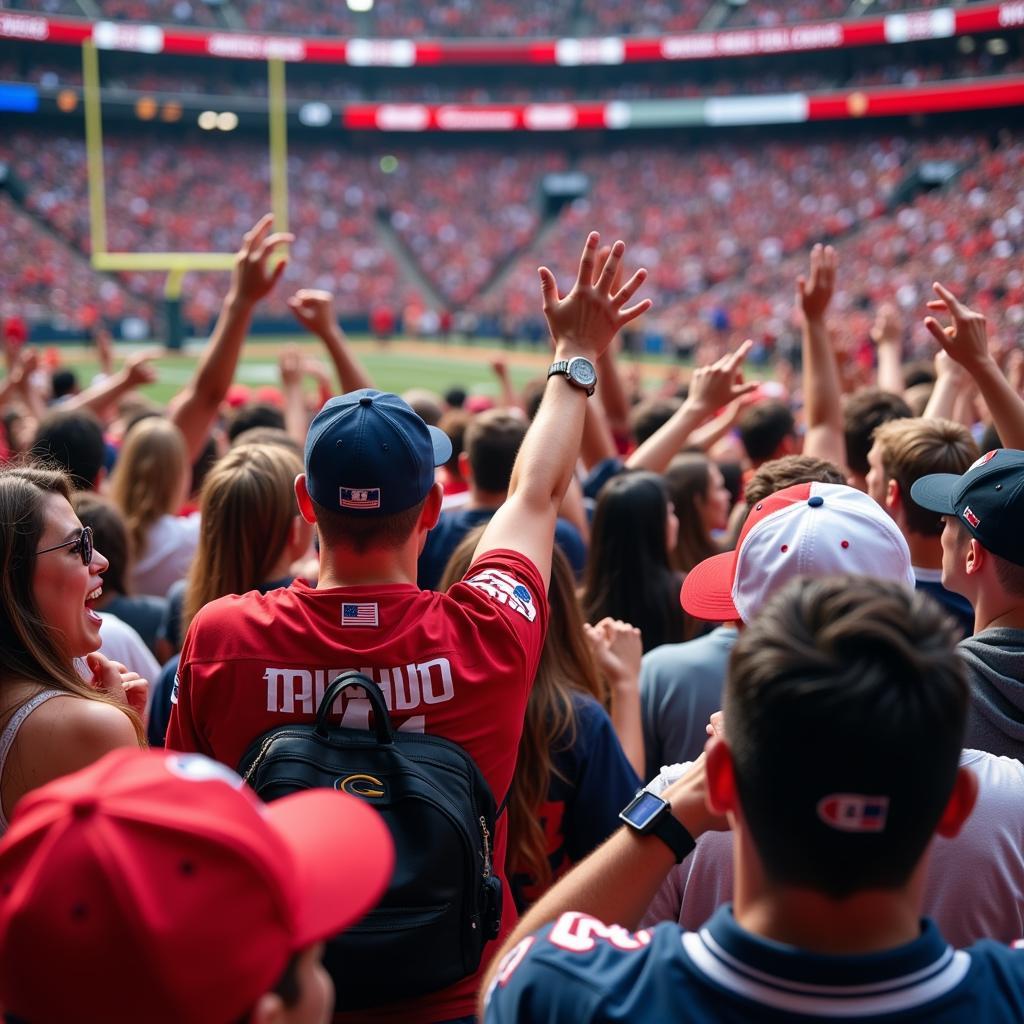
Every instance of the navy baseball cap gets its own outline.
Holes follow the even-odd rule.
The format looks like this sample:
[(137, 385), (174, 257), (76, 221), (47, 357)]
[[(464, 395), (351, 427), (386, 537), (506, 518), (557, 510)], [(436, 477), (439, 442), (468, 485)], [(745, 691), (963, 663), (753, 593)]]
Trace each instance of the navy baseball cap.
[(313, 419), (306, 438), (304, 457), (307, 490), (312, 500), (326, 508), (386, 516), (414, 507), (426, 497), (435, 479), (434, 469), (448, 461), (452, 453), (451, 441), (443, 431), (427, 425), (400, 396), (366, 388), (330, 399)]
[(955, 516), (986, 550), (1016, 565), (1024, 565), (1024, 532), (1020, 529), (1024, 516), (1024, 450), (998, 449), (981, 456), (963, 475), (949, 474), (932, 474), (915, 481), (911, 488), (911, 496), (918, 505), (946, 516)]

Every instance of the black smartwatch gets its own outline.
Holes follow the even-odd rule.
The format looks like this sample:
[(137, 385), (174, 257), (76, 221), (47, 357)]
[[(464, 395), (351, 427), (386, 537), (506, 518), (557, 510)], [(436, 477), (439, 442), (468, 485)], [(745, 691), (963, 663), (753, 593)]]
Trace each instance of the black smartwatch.
[(688, 831), (672, 814), (670, 805), (660, 797), (642, 788), (630, 803), (620, 812), (619, 817), (624, 823), (640, 835), (653, 834), (663, 841), (673, 853), (678, 864), (695, 848), (696, 843)]
[(559, 360), (550, 365), (547, 378), (557, 375), (565, 376), (571, 383), (584, 390), (589, 397), (595, 393), (597, 381), (596, 370), (592, 362), (584, 357), (576, 357), (569, 360)]

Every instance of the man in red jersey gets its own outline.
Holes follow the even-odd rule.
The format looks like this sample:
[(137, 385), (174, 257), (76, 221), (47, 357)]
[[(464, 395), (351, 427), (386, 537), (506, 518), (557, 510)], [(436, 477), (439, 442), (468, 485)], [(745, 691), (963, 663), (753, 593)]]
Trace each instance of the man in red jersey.
[[(166, 745), (177, 750), (202, 752), (235, 768), (252, 741), (275, 725), (312, 721), (324, 689), (341, 669), (359, 669), (379, 683), (394, 720), (404, 729), (442, 735), (460, 744), (476, 761), (499, 803), (511, 784), (529, 689), (536, 671), (548, 621), (547, 590), (556, 517), (578, 454), (587, 399), (597, 381), (593, 363), (620, 328), (650, 308), (649, 299), (627, 306), (646, 274), (640, 270), (619, 290), (612, 284), (625, 247), (618, 241), (602, 267), (596, 267), (598, 235), (588, 237), (573, 290), (561, 298), (551, 271), (541, 268), (542, 300), (556, 351), (543, 401), (518, 455), (507, 500), (486, 527), (466, 577), (443, 595), (416, 588), (417, 558), (440, 513), (442, 493), (433, 471), (450, 457), (450, 441), (438, 430), (429, 427), (398, 397), (367, 389), (330, 400), (312, 421), (305, 447), (305, 473), (295, 481), (300, 511), (318, 529), (321, 554), (317, 588), (298, 583), (282, 591), (218, 599), (195, 616), (183, 648)], [(500, 941), (487, 949), (479, 972), (442, 991), (359, 1014), (360, 1020), (434, 1022), (470, 1019), (482, 970)], [(335, 705), (345, 726), (366, 727), (370, 703), (356, 693)], [(503, 876), (507, 833), (504, 815), (497, 823), (495, 863)], [(501, 937), (516, 923), (511, 897), (505, 895)], [(338, 992), (338, 1010), (345, 1010), (345, 992)]]

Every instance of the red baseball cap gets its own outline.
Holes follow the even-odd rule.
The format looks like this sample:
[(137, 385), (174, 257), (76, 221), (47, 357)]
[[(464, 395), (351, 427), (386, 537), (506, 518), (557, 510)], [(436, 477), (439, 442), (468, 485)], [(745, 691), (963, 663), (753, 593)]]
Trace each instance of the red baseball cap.
[(375, 811), (359, 799), (326, 788), (304, 792), (263, 805), (231, 770), (202, 756), (119, 749), (86, 769), (29, 792), (19, 803), (8, 833), (0, 843), (0, 1003), (6, 1012), (38, 1024), (74, 1021), (84, 1024), (220, 1024), (241, 1018), (280, 978), (293, 955), (360, 919), (377, 901), (391, 876), (395, 854), (388, 827)]
[(915, 582), (908, 545), (892, 518), (869, 495), (847, 485), (816, 483), (796, 484), (770, 495), (751, 509), (734, 550), (701, 561), (685, 576), (680, 596), (682, 607), (697, 619), (750, 622), (768, 599), (790, 580), (799, 576), (820, 577), (851, 573), (902, 583), (913, 591)]

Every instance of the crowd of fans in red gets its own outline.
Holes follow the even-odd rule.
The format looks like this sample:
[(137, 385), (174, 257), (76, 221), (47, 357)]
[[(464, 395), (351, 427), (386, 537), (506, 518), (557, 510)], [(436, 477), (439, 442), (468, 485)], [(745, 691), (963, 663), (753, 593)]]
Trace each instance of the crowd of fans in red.
[[(356, 14), (344, 4), (321, 0), (229, 0), (234, 19), (217, 12), (224, 4), (200, 0), (100, 0), (94, 5), (105, 19), (199, 26), (236, 25), (235, 17), (250, 31), (311, 35), (370, 36), (393, 38), (442, 37), (480, 38), (543, 37), (578, 34), (611, 35), (659, 34), (695, 30), (716, 7), (715, 27), (773, 27), (777, 25), (937, 7), (941, 0), (874, 0), (866, 6), (859, 0), (802, 0), (798, 3), (777, 4), (767, 0), (754, 0), (738, 5), (717, 0), (647, 0), (633, 4), (580, 0), (579, 4), (546, 4), (539, 0), (513, 3), (508, 0), (488, 0), (482, 3), (465, 0), (427, 6), (412, 0), (377, 0), (371, 12)], [(73, 0), (14, 0), (14, 9), (82, 16), (86, 11)]]
[[(660, 314), (646, 327), (689, 349), (709, 333), (724, 338), (746, 333), (771, 344), (789, 332), (787, 284), (810, 242), (825, 235), (834, 238), (852, 271), (836, 301), (859, 335), (882, 291), (892, 287), (902, 308), (918, 304), (922, 267), (942, 267), (953, 284), (972, 287), (981, 305), (1002, 301), (1012, 325), (1022, 317), (1020, 272), (1013, 268), (1024, 240), (1024, 211), (1020, 204), (1024, 154), (1019, 138), (1007, 131), (996, 141), (980, 136), (841, 139), (824, 137), (820, 142), (710, 143), (689, 152), (665, 146), (611, 148), (575, 158), (563, 150), (399, 149), (393, 165), (382, 165), (379, 153), (346, 154), (300, 142), (289, 156), (291, 222), (299, 229), (288, 277), (331, 289), (343, 315), (361, 314), (384, 304), (398, 314), (420, 289), (403, 276), (375, 221), (381, 216), (448, 308), (517, 324), (536, 318), (534, 272), (541, 250), (565, 258), (583, 224), (634, 237), (636, 258), (647, 266)], [(145, 145), (111, 134), (107, 138), (108, 244), (112, 251), (228, 251), (239, 227), (269, 202), (269, 170), (263, 146), (245, 141)], [(89, 251), (85, 151), (80, 141), (19, 132), (0, 143), (0, 155), (27, 186), (26, 207), (76, 251)], [(556, 230), (542, 231), (537, 191), (542, 174), (571, 167), (588, 175), (591, 193), (560, 211)], [(112, 316), (160, 295), (161, 281), (140, 272), (103, 285), (101, 300)], [(954, 190), (912, 191), (908, 201), (894, 201), (895, 193), (927, 161), (949, 162), (960, 173)], [(187, 314), (203, 330), (215, 312), (220, 283), (215, 275), (202, 275), (188, 287)], [(7, 301), (31, 301), (36, 284), (15, 270)], [(50, 309), (70, 316), (78, 306), (70, 292), (53, 300)], [(487, 291), (492, 275), (511, 258), (511, 271)], [(280, 303), (269, 310), (287, 315)]]

